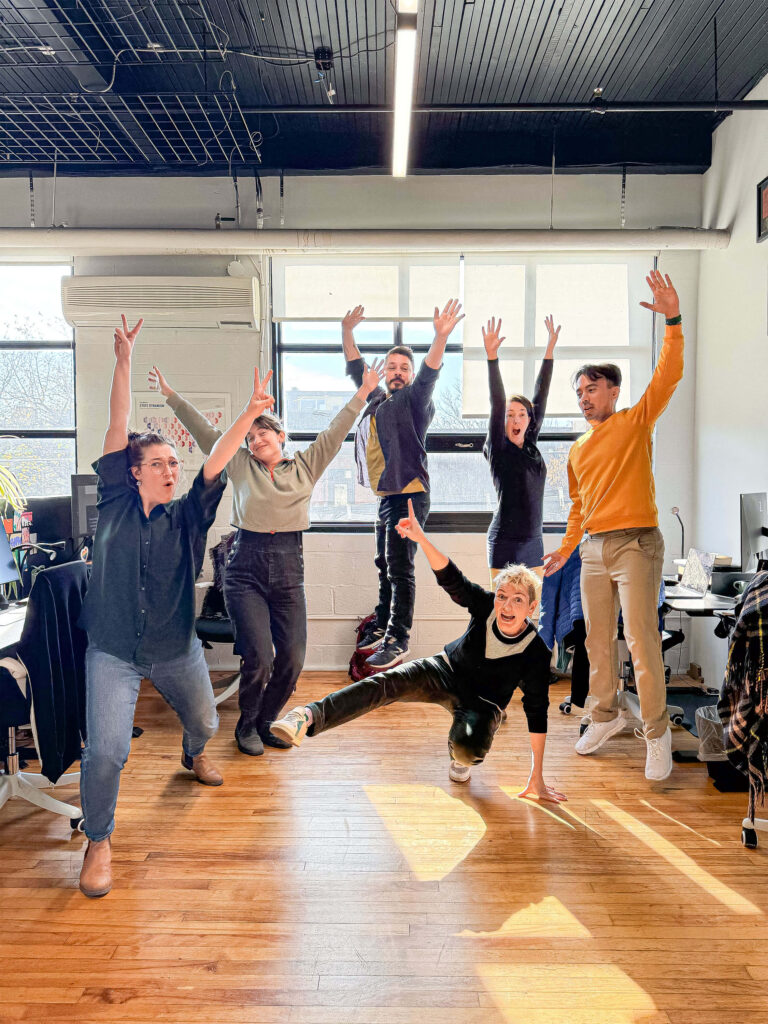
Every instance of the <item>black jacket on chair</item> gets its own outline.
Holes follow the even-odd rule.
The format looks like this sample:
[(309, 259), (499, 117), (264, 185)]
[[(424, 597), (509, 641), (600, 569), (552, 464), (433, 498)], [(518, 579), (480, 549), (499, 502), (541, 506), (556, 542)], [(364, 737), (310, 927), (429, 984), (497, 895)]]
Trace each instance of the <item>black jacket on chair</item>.
[(31, 591), (22, 636), (18, 646), (18, 656), (28, 671), (42, 766), (42, 774), (54, 783), (81, 755), (81, 737), (85, 739), (85, 653), (88, 635), (76, 625), (78, 620), (87, 586), (88, 567), (80, 560), (52, 567), (37, 575)]

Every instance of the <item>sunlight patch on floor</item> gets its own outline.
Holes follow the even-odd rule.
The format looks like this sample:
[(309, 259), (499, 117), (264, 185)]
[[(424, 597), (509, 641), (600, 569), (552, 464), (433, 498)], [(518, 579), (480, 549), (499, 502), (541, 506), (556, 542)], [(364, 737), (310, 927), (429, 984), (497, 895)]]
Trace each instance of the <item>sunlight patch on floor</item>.
[(609, 801), (601, 800), (591, 800), (594, 806), (624, 828), (653, 852), (704, 890), (734, 913), (745, 915), (761, 915), (762, 911), (755, 905), (705, 870), (690, 857), (650, 827)]
[(473, 809), (438, 787), (401, 784), (397, 785), (371, 785), (363, 787), (365, 792), (395, 842), (419, 880), (428, 881), (440, 880), (456, 868), (472, 850), (485, 833), (486, 827), (482, 817)]
[(546, 896), (537, 903), (533, 903), (511, 915), (496, 931), (474, 931), (466, 929), (458, 933), (458, 937), (474, 938), (478, 937), (555, 938), (590, 938), (591, 934), (565, 906), (555, 896)]

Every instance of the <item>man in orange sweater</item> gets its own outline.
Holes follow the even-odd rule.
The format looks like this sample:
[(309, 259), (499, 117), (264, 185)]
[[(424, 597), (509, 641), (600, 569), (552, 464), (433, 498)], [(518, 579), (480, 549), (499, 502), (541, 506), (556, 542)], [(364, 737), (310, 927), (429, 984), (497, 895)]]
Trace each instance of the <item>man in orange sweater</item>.
[(586, 531), (580, 550), (582, 561), (581, 585), (587, 632), (586, 644), (590, 665), (590, 693), (597, 701), (591, 712), (591, 723), (575, 746), (578, 754), (590, 754), (623, 728), (624, 720), (618, 716), (617, 689), (617, 622), (619, 605), (623, 614), (625, 637), (632, 657), (647, 749), (645, 777), (657, 781), (667, 778), (672, 769), (670, 725), (666, 709), (665, 679), (658, 620), (658, 601), (664, 558), (664, 540), (659, 530), (652, 465), (652, 436), (655, 424), (669, 402), (683, 374), (683, 338), (678, 296), (669, 277), (652, 270), (647, 279), (654, 301), (640, 304), (666, 318), (664, 341), (653, 377), (638, 404), (616, 412), (622, 374), (615, 364), (585, 365), (573, 376), (578, 401), (590, 428), (571, 447), (568, 462), (569, 489), (572, 502), (566, 534), (559, 549), (544, 558), (546, 576), (560, 570)]

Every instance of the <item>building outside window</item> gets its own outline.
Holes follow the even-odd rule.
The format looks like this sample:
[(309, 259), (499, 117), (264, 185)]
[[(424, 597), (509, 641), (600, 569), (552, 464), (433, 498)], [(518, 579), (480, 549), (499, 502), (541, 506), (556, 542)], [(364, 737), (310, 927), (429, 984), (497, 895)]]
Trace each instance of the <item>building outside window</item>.
[(17, 476), (23, 492), (27, 497), (69, 494), (71, 489), (70, 475), (76, 471), (75, 359), (73, 330), (64, 320), (61, 308), (61, 277), (72, 273), (70, 264), (53, 265), (5, 265), (0, 268), (0, 462)]

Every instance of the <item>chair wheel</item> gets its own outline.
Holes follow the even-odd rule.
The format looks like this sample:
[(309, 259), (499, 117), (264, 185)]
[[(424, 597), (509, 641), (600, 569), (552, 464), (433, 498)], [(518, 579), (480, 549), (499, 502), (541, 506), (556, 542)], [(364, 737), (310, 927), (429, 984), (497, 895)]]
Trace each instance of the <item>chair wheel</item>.
[(682, 726), (684, 721), (684, 715), (673, 715), (671, 719), (672, 723), (677, 726)]
[(84, 817), (83, 816), (76, 818), (70, 818), (70, 824), (71, 828), (76, 831), (82, 833), (84, 832)]
[(742, 830), (741, 838), (743, 846), (750, 849), (756, 849), (758, 846), (758, 839), (756, 830), (744, 827)]
[(566, 700), (559, 705), (559, 710), (564, 714), (569, 716), (572, 712), (572, 704), (570, 700)]

